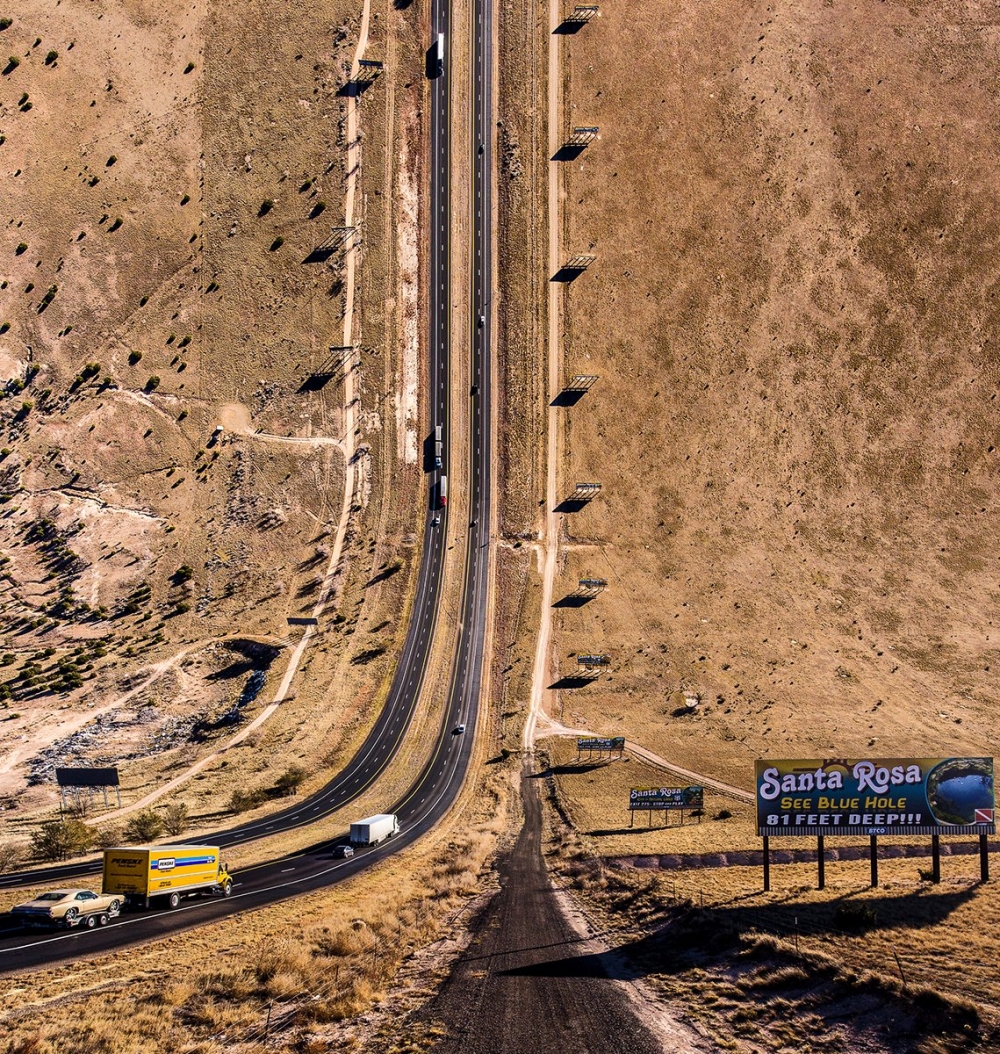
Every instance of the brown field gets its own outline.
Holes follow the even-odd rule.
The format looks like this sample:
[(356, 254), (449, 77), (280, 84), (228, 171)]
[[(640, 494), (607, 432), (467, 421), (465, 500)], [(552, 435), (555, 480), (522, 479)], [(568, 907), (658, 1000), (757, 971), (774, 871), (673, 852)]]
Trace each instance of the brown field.
[[(597, 373), (599, 384), (565, 415), (564, 492), (580, 480), (600, 480), (604, 491), (581, 512), (564, 515), (565, 559), (557, 600), (587, 573), (608, 580), (608, 591), (581, 608), (556, 608), (558, 674), (573, 673), (577, 652), (606, 651), (614, 668), (591, 686), (558, 694), (562, 720), (633, 737), (670, 759), (749, 789), (755, 757), (994, 753), (1000, 668), (992, 623), (998, 591), (993, 538), (997, 531), (997, 316), (990, 265), (1000, 234), (987, 206), (1000, 184), (1000, 166), (988, 146), (998, 119), (993, 31), (961, 4), (893, 5), (861, 3), (845, 12), (802, 2), (734, 12), (729, 4), (610, 6), (586, 30), (565, 39), (565, 123), (600, 125), (600, 139), (563, 167), (564, 256), (590, 251), (597, 261), (566, 289), (565, 373)], [(662, 59), (635, 77), (620, 76), (626, 57), (642, 53)], [(682, 688), (701, 694), (698, 712), (674, 716)]]
[[(997, 123), (995, 25), (964, 4), (829, 6), (799, 1), (784, 5), (601, 5), (601, 18), (562, 40), (563, 127), (600, 126), (600, 138), (561, 165), (561, 258), (590, 252), (596, 261), (563, 289), (563, 374), (598, 374), (597, 385), (563, 415), (560, 499), (580, 481), (601, 481), (601, 496), (563, 518), (551, 682), (575, 675), (577, 654), (606, 652), (613, 667), (587, 685), (554, 693), (552, 716), (570, 726), (626, 736), (687, 768), (750, 790), (755, 758), (994, 754), (998, 743), (994, 713), (1000, 678), (993, 622), (996, 599), (998, 320), (991, 265), (1000, 233), (988, 206), (1000, 185), (1000, 168), (989, 146)], [(822, 932), (821, 948), (846, 968), (899, 975), (890, 949), (913, 966), (910, 982), (967, 999), (992, 1021), (1000, 1006), (991, 971), (998, 950), (985, 919), (997, 908), (991, 886), (977, 887), (975, 857), (944, 860), (945, 883), (936, 889), (920, 879), (929, 860), (882, 861), (880, 890), (869, 891), (867, 861), (828, 864), (826, 892), (815, 892), (815, 864), (776, 867), (771, 897), (761, 895), (758, 868), (723, 868), (643, 877), (661, 897), (701, 897), (722, 923), (733, 904), (752, 904), (784, 923), (787, 914)], [(583, 873), (602, 856), (718, 851), (757, 846), (750, 809), (715, 797), (701, 826), (628, 832), (627, 788), (665, 779), (636, 760), (580, 770), (571, 744), (549, 740), (561, 810), (573, 824)], [(879, 917), (877, 946), (832, 933), (831, 918), (845, 898), (873, 901)], [(658, 976), (667, 988), (692, 997), (705, 980), (697, 965)], [(579, 607), (557, 604), (584, 577), (606, 578), (607, 590)], [(814, 1022), (816, 1049), (837, 1049), (831, 1022)], [(806, 1049), (777, 1029), (765, 1049)], [(805, 1011), (813, 996), (783, 990), (781, 998)], [(702, 700), (693, 712), (682, 705), (685, 691)], [(907, 1049), (938, 1049), (924, 1036)], [(709, 820), (723, 804), (733, 818)]]
[(234, 733), (221, 719), (243, 696), (248, 720), (274, 699), (302, 628), (288, 620), (311, 615), (325, 583), (332, 586), (327, 619), (313, 637), (280, 709), (244, 748), (214, 761), (177, 792), (195, 824), (217, 823), (233, 786), (266, 789), (292, 763), (308, 769), (307, 790), (349, 750), (370, 721), (400, 639), (416, 556), (418, 408), (411, 378), (419, 376), (414, 312), (416, 196), (420, 185), (421, 53), (411, 46), (414, 13), (375, 3), (366, 55), (394, 59), (394, 75), (360, 101), (363, 152), (354, 208), (362, 239), (352, 332), (363, 365), (354, 373), (356, 485), (341, 564), (335, 579), (327, 571), (344, 499), (345, 379), (325, 364), (343, 340), (346, 274), (342, 249), (317, 264), (303, 262), (344, 218), (347, 100), (341, 91), (358, 39), (360, 4), (332, 2), (306, 12), (281, 0), (177, 8), (135, 0), (93, 5), (25, 0), (0, 36), (0, 46), (21, 61), (2, 77), (2, 167), (8, 216), (0, 241), (0, 400), (3, 578), (0, 584), (0, 799), (6, 807), (0, 837), (20, 842), (57, 801), (51, 763), (119, 764), (126, 806), (225, 745)]

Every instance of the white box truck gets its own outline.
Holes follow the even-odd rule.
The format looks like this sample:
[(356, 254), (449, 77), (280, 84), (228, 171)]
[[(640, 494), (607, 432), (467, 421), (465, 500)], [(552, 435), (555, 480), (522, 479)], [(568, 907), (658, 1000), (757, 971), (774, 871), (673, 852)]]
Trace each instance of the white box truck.
[(378, 814), (352, 823), (350, 830), (350, 843), (354, 846), (375, 846), (399, 832), (398, 817), (394, 814)]

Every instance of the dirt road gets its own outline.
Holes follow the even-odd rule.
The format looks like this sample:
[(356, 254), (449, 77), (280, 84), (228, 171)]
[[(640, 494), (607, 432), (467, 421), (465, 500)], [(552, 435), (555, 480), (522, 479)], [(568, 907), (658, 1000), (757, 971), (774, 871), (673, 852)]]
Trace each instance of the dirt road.
[(638, 1019), (623, 978), (627, 977), (614, 955), (594, 947), (594, 942), (577, 933), (561, 911), (541, 856), (541, 810), (536, 780), (529, 775), (522, 780), (525, 822), (514, 848), (500, 866), (501, 890), (473, 924), (473, 939), (436, 998), (417, 1014), (416, 1025), (447, 1033), (433, 1048), (438, 1051), (472, 1054), (529, 1054), (534, 1051), (558, 1050), (602, 1054), (651, 1054), (667, 1050), (681, 1054), (705, 1050), (704, 1041), (675, 1021), (667, 1021), (659, 1013), (649, 1029)]

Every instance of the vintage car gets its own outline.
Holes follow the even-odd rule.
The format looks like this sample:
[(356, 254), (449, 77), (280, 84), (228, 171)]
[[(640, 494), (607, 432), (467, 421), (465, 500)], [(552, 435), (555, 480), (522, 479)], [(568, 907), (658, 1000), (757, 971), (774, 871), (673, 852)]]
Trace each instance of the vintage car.
[(11, 918), (26, 926), (63, 926), (69, 928), (79, 926), (87, 928), (106, 925), (110, 919), (119, 915), (121, 907), (121, 897), (117, 895), (101, 895), (87, 889), (65, 889), (44, 892), (30, 902), (12, 907)]

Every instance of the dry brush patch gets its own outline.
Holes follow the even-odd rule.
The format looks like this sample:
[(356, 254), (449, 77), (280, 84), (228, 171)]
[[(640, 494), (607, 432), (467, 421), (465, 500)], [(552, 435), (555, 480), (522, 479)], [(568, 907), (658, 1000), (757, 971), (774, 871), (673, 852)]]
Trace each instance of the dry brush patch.
[[(82, 964), (0, 979), (8, 1053), (25, 1048), (43, 1053), (73, 1048), (126, 1053), (154, 1041), (164, 1051), (255, 1049), (268, 1027), (269, 1044), (279, 1050), (299, 1050), (331, 1041), (352, 1042), (357, 1016), (385, 999), (402, 964), (443, 935), (462, 930), (460, 918), (471, 898), (492, 882), (489, 862), (507, 821), (500, 799), (506, 776), (493, 772), (463, 809), (452, 832), (440, 831), (421, 844), (329, 893), (310, 896), (132, 950), (126, 958), (99, 955)], [(182, 977), (162, 967), (164, 958), (189, 964)], [(425, 981), (441, 966), (431, 957), (426, 966)]]

